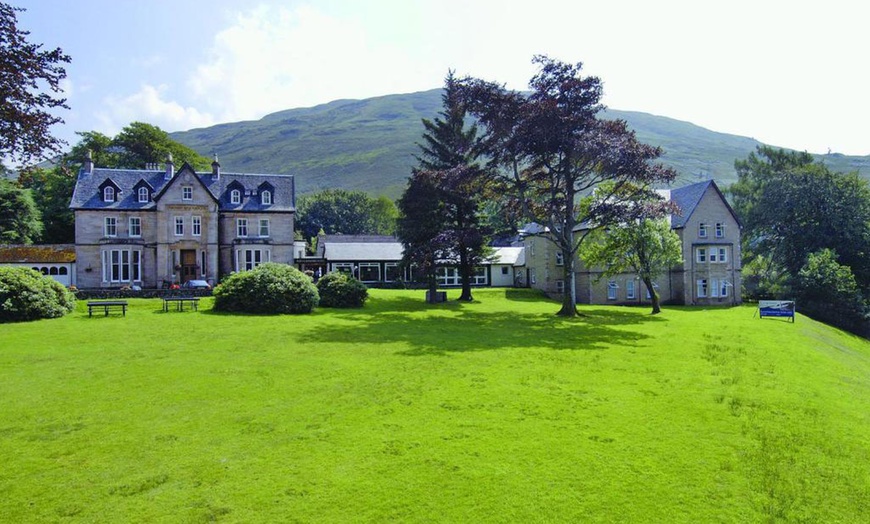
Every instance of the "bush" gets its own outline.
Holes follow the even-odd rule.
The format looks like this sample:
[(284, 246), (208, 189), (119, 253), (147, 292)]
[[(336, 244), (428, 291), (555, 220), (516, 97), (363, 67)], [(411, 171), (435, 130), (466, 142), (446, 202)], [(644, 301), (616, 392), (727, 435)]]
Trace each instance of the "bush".
[(810, 255), (807, 262), (799, 272), (795, 288), (798, 300), (797, 306), (799, 310), (815, 318), (852, 331), (860, 331), (865, 330), (867, 308), (851, 269), (838, 263), (836, 252), (829, 249), (824, 249)]
[(358, 308), (363, 306), (368, 297), (368, 289), (362, 282), (341, 272), (333, 272), (327, 274), (318, 281), (317, 285), (320, 295), (320, 305), (324, 307), (349, 308)]
[(275, 263), (265, 263), (252, 270), (236, 273), (223, 280), (213, 291), (215, 310), (264, 314), (310, 313), (319, 301), (318, 291), (311, 279), (292, 266)]
[(44, 318), (53, 318), (60, 317), (73, 310), (75, 303), (75, 296), (62, 285), (50, 277), (43, 276), (40, 272), (24, 267), (0, 267), (0, 322), (28, 321)]

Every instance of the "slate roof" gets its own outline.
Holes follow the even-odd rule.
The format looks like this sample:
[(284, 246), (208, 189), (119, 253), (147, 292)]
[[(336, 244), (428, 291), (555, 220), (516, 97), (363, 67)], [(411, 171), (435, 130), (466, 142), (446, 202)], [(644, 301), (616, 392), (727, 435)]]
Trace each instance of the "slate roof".
[(489, 261), (490, 264), (495, 264), (517, 266), (523, 266), (525, 263), (524, 257), (525, 251), (524, 247), (496, 247), (494, 250), (494, 254)]
[(403, 247), (397, 238), (389, 236), (351, 235), (328, 235), (318, 239), (318, 250), (326, 260), (333, 261), (398, 261), (402, 259)]
[(0, 263), (70, 263), (75, 262), (75, 246), (72, 244), (52, 244), (50, 245), (0, 245)]
[[(71, 209), (112, 210), (147, 210), (156, 208), (153, 196), (158, 197), (172, 180), (165, 180), (165, 170), (142, 170), (95, 168), (90, 172), (80, 171), (70, 205)], [(218, 180), (213, 180), (212, 171), (195, 173), (204, 186), (218, 203), (220, 211), (269, 212), (282, 212), (295, 211), (295, 180), (293, 175), (228, 173), (222, 171)], [(115, 202), (104, 202), (101, 187), (109, 180), (121, 190)], [(146, 203), (139, 203), (137, 193), (134, 189), (141, 181), (147, 182), (153, 190), (152, 198)], [(272, 186), (272, 205), (261, 205), (258, 188), (265, 183)], [(231, 204), (228, 186), (236, 182), (243, 187), (240, 204)], [(193, 170), (186, 163), (177, 171), (175, 176), (185, 169)]]
[(740, 225), (740, 221), (714, 181), (712, 179), (669, 190), (669, 195), (662, 194), (671, 200), (681, 209), (681, 215), (671, 215), (671, 228), (676, 229), (684, 227), (687, 222), (700, 202), (707, 189), (712, 186), (719, 195), (728, 210)]

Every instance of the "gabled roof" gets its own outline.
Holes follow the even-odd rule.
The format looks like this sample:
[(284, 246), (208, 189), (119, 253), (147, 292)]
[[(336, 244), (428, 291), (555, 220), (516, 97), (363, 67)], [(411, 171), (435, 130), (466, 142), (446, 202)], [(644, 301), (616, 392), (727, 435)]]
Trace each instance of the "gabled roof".
[(495, 247), (493, 256), (489, 260), (490, 264), (508, 265), (515, 266), (523, 266), (525, 263), (524, 257), (525, 251), (524, 247)]
[(671, 215), (671, 228), (676, 229), (684, 227), (702, 199), (708, 188), (712, 187), (716, 192), (739, 226), (741, 222), (714, 181), (712, 179), (670, 190), (668, 197), (672, 201), (681, 209), (681, 215)]
[(330, 261), (400, 261), (402, 257), (403, 247), (396, 237), (375, 235), (323, 235), (318, 240), (318, 255)]
[(52, 244), (50, 245), (0, 245), (0, 263), (70, 263), (75, 262), (75, 246), (72, 244)]
[[(142, 170), (94, 168), (91, 172), (80, 171), (70, 204), (71, 209), (114, 210), (126, 210), (155, 209), (155, 201), (176, 177), (169, 181), (165, 180), (165, 170)], [(282, 212), (295, 211), (295, 180), (293, 175), (267, 174), (221, 173), (218, 180), (214, 180), (211, 172), (195, 172), (186, 163), (177, 173), (187, 168), (194, 173), (203, 186), (218, 203), (221, 211), (228, 210), (254, 212), (263, 211)], [(122, 192), (116, 202), (103, 202), (99, 187), (109, 178)], [(138, 195), (133, 190), (142, 180), (153, 189), (154, 198), (146, 203), (138, 203)], [(263, 206), (257, 193), (257, 189), (265, 183), (273, 187), (272, 204)], [(241, 204), (231, 206), (227, 188), (234, 182), (243, 189)]]

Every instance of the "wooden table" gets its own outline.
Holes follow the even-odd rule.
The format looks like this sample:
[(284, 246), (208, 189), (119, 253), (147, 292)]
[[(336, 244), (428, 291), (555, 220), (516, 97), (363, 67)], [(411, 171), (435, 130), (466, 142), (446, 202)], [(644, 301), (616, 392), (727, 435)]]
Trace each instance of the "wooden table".
[(98, 309), (103, 308), (105, 316), (108, 316), (110, 310), (115, 309), (113, 310), (121, 309), (123, 316), (126, 316), (127, 301), (89, 301), (87, 304), (89, 317), (91, 317), (94, 309)]
[(163, 297), (163, 311), (168, 312), (170, 303), (176, 303), (176, 311), (184, 311), (184, 303), (190, 303), (191, 309), (195, 311), (198, 310), (198, 301), (201, 300), (197, 297)]

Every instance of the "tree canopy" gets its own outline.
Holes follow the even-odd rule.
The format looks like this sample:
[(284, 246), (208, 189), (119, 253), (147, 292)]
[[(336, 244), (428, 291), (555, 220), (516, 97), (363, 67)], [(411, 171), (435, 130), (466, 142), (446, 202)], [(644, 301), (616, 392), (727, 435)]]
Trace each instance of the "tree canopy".
[[(562, 253), (564, 261), (564, 293), (560, 315), (576, 316), (575, 255), (589, 231), (625, 221), (634, 201), (653, 197), (652, 185), (671, 182), (677, 175), (673, 170), (653, 161), (661, 156), (663, 150), (639, 142), (625, 122), (600, 119), (602, 88), (599, 78), (582, 75), (582, 63), (570, 64), (537, 55), (532, 61), (540, 68), (530, 81), (530, 94), (525, 94), (508, 90), (499, 84), (476, 79), (465, 79), (462, 83), (462, 98), (468, 110), (485, 130), (484, 139), (491, 177), (514, 199), (514, 206), (521, 210), (526, 219), (548, 227), (547, 237)], [(608, 191), (597, 191), (597, 199), (588, 196), (601, 187)]]
[(339, 189), (329, 189), (300, 198), (297, 207), (296, 228), (301, 231), (307, 240), (315, 236), (322, 230), (325, 234), (342, 234), (355, 235), (366, 234), (389, 235), (394, 233), (398, 211), (394, 203), (386, 197), (373, 197), (364, 192)]
[(95, 165), (99, 167), (112, 168), (143, 169), (147, 163), (159, 163), (165, 161), (168, 154), (172, 155), (173, 160), (178, 167), (187, 161), (197, 171), (209, 170), (212, 160), (200, 154), (191, 148), (172, 139), (167, 132), (151, 124), (140, 122), (133, 122), (126, 126), (113, 138), (95, 131), (78, 133), (82, 138), (72, 149), (68, 156), (72, 161), (81, 164), (90, 150)]
[(43, 45), (27, 42), (29, 32), (18, 29), (16, 11), (24, 10), (0, 2), (0, 157), (4, 156), (27, 163), (33, 159), (42, 157), (46, 154), (59, 152), (64, 142), (52, 136), (49, 129), (53, 125), (64, 121), (52, 111), (61, 108), (68, 109), (65, 99), (57, 94), (62, 93), (61, 81), (67, 76), (62, 64), (70, 62), (70, 57), (59, 48), (43, 50)]
[(0, 178), (0, 243), (19, 244), (30, 244), (35, 242), (39, 239), (43, 229), (40, 212), (34, 201), (30, 190), (22, 188), (15, 182)]

